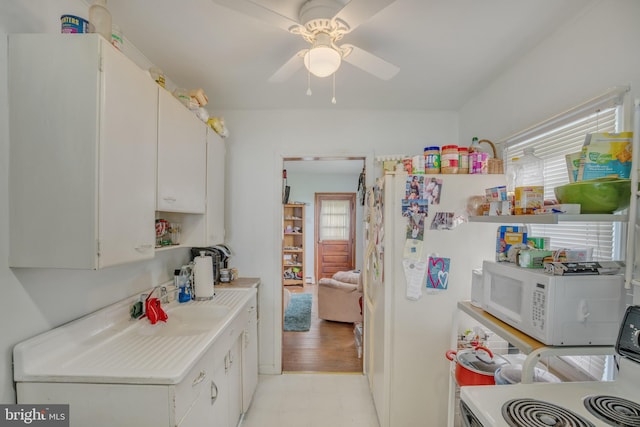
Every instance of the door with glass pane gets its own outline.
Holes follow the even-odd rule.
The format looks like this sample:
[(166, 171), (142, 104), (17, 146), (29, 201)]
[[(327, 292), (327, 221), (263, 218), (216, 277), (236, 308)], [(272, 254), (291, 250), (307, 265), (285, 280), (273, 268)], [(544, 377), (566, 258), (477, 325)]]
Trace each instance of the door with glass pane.
[(335, 272), (352, 270), (355, 265), (355, 203), (356, 197), (355, 193), (315, 193), (315, 270), (316, 282), (323, 278), (331, 278)]

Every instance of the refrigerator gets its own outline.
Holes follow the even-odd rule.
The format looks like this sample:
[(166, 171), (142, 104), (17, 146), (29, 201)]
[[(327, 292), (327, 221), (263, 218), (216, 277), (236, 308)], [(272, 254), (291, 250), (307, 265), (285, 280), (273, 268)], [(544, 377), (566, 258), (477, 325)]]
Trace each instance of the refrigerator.
[(449, 387), (452, 367), (444, 355), (455, 343), (454, 318), (458, 301), (470, 299), (473, 268), (481, 268), (483, 260), (495, 258), (497, 224), (469, 222), (466, 215), (467, 198), (476, 195), (484, 195), (487, 188), (505, 185), (505, 175), (418, 175), (418, 186), (424, 191), (416, 196), (413, 190), (415, 177), (399, 171), (385, 174), (368, 192), (364, 235), (365, 243), (363, 271), (365, 331), (364, 367), (381, 427), (446, 426), (448, 421)]

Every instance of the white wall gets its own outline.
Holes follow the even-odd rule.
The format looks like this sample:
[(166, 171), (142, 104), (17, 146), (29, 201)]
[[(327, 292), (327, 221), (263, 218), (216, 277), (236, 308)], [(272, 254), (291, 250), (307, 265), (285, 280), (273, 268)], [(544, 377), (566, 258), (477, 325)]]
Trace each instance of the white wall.
[[(316, 283), (314, 266), (315, 258), (315, 193), (343, 192), (357, 193), (357, 187), (359, 174), (324, 174), (297, 172), (289, 171), (287, 182), (291, 187), (290, 200), (304, 202), (306, 206), (305, 225), (305, 277), (312, 277), (312, 283)], [(356, 217), (354, 226), (356, 227), (355, 254), (355, 269), (361, 268), (362, 262), (362, 222), (363, 206), (356, 199)]]
[(280, 277), (281, 215), (281, 194), (283, 158), (311, 156), (342, 156), (367, 157), (367, 174), (368, 186), (373, 183), (373, 156), (392, 153), (417, 154), (427, 145), (458, 141), (458, 118), (456, 112), (418, 111), (385, 111), (329, 110), (301, 111), (266, 110), (256, 111), (226, 111), (223, 115), (231, 136), (226, 141), (228, 152), (226, 211), (227, 242), (238, 255), (232, 261), (242, 276), (256, 276), (262, 279), (260, 291), (260, 368), (262, 373), (279, 373), (281, 368), (281, 281)]
[(567, 23), (529, 53), (520, 61), (496, 78), (493, 83), (465, 105), (460, 111), (460, 136), (462, 141), (470, 141), (473, 136), (497, 141), (599, 95), (607, 89), (616, 86), (630, 85), (632, 94), (627, 98), (640, 97), (640, 57), (638, 50), (640, 39), (640, 2), (636, 0), (599, 0), (572, 21)]
[[(15, 403), (12, 367), (12, 348), (18, 342), (101, 308), (171, 279), (174, 268), (188, 261), (188, 251), (184, 249), (160, 253), (154, 260), (94, 271), (41, 269), (9, 269), (8, 264), (8, 184), (9, 152), (7, 60), (6, 34), (21, 32), (60, 33), (60, 14), (87, 16), (88, 5), (82, 0), (45, 0), (11, 1), (3, 0), (0, 4), (0, 94), (0, 237), (0, 323), (2, 330), (0, 337), (0, 403)], [(34, 117), (34, 126), (38, 120), (44, 117)], [(46, 117), (47, 111), (42, 111), (42, 115)]]

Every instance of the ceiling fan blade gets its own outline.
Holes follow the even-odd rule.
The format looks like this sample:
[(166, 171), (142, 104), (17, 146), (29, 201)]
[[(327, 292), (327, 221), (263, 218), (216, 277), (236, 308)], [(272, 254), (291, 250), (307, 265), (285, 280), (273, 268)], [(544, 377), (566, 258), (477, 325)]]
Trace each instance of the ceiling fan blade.
[(340, 47), (343, 48), (350, 49), (350, 53), (346, 54), (343, 58), (343, 60), (383, 80), (388, 80), (394, 77), (398, 73), (400, 68), (364, 50), (349, 44), (345, 44)]
[(366, 21), (391, 4), (395, 2), (395, 0), (351, 0), (346, 6), (337, 13), (335, 17), (340, 19), (348, 24), (351, 31)]
[(297, 71), (303, 66), (303, 60), (302, 58), (309, 49), (303, 49), (298, 52), (294, 55), (279, 69), (267, 80), (271, 83), (279, 83), (283, 82), (287, 80)]
[(288, 32), (291, 27), (298, 25), (298, 22), (262, 4), (263, 2), (252, 0), (213, 0), (213, 2), (262, 21), (284, 30)]

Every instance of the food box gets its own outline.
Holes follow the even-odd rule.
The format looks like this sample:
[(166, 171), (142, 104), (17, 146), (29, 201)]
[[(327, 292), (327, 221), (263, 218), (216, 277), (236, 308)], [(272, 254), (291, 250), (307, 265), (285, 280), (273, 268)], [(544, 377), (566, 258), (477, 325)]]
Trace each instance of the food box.
[(543, 250), (532, 249), (528, 250), (524, 250), (519, 252), (519, 266), (525, 268), (544, 268), (545, 258), (548, 262), (552, 262), (553, 252), (549, 250)]
[(623, 132), (621, 133), (598, 133), (588, 134), (581, 152), (580, 162), (576, 181), (580, 181), (612, 176), (620, 178), (629, 178), (631, 169), (632, 145), (633, 132)]
[(550, 238), (548, 237), (534, 237), (530, 236), (526, 238), (527, 242), (527, 246), (530, 248), (535, 249), (550, 249)]
[(512, 207), (511, 202), (512, 201), (507, 200), (503, 201), (493, 201), (489, 202), (489, 208), (486, 214), (488, 216), (494, 216), (511, 215), (511, 211)]
[(496, 261), (508, 261), (508, 251), (512, 246), (521, 244), (525, 246), (527, 239), (527, 231), (525, 226), (500, 226), (497, 231), (496, 248)]
[(577, 180), (580, 163), (580, 159), (583, 152), (577, 152), (575, 153), (567, 154), (565, 157), (566, 162), (569, 181), (571, 183), (576, 182)]
[(536, 210), (541, 209), (544, 205), (544, 186), (524, 186), (522, 187), (516, 187), (515, 192), (514, 211), (515, 215), (523, 215), (534, 214)]
[(508, 200), (506, 186), (499, 186), (485, 189), (486, 201), (493, 202), (504, 201)]

